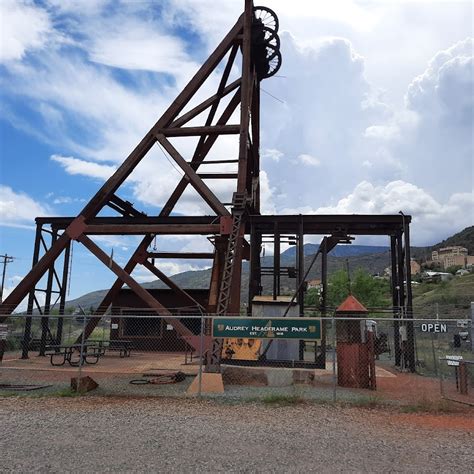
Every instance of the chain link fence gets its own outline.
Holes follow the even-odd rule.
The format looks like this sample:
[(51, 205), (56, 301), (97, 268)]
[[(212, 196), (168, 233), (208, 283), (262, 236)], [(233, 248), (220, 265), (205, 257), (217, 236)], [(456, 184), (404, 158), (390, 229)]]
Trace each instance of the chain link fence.
[[(296, 318), (267, 318), (270, 323), (237, 315), (228, 320), (230, 328), (241, 328), (241, 321), (251, 324), (248, 334), (236, 332), (236, 337), (214, 337), (218, 328), (226, 330), (226, 323), (212, 315), (193, 316), (182, 313), (165, 319), (147, 310), (123, 309), (99, 318), (83, 314), (63, 316), (37, 316), (11, 315), (0, 331), (0, 336), (4, 335), (2, 360), (0, 364), (0, 395), (31, 393), (38, 394), (65, 395), (91, 390), (97, 395), (139, 397), (148, 396), (186, 397), (190, 396), (215, 397), (239, 400), (275, 400), (296, 399), (330, 401), (370, 401), (376, 399), (383, 402), (409, 405), (445, 399), (474, 404), (474, 358), (470, 310), (439, 308), (413, 310), (413, 320), (397, 309), (377, 309), (358, 317), (341, 315), (327, 311), (324, 315), (310, 309), (304, 318), (298, 318), (297, 330), (288, 326)], [(220, 371), (223, 387), (216, 383), (216, 369), (210, 365), (208, 356), (212, 341), (218, 339), (221, 358)], [(307, 331), (307, 336), (287, 336), (293, 330)], [(25, 339), (25, 326), (30, 326), (29, 337)]]

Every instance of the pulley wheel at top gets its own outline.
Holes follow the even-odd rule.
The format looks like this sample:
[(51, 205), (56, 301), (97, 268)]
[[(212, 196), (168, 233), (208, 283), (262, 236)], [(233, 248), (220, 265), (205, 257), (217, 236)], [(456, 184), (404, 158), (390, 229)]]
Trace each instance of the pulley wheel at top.
[(278, 50), (273, 54), (271, 55), (271, 59), (269, 59), (268, 65), (268, 69), (266, 73), (261, 79), (269, 78), (270, 77), (276, 74), (280, 68), (282, 63), (282, 58), (281, 54), (279, 50)]
[(263, 6), (255, 6), (253, 10), (254, 12), (254, 18), (262, 23), (266, 27), (272, 30), (276, 33), (279, 27), (279, 21), (274, 11), (267, 7)]
[(280, 39), (277, 33), (273, 30), (267, 27), (263, 27), (261, 30), (263, 34), (261, 41), (263, 43), (274, 49), (280, 49)]

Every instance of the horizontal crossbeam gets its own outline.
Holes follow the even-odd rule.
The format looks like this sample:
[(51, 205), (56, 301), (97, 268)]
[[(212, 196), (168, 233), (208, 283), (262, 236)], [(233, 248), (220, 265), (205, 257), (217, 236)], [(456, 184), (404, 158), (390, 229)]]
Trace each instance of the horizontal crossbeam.
[(199, 173), (198, 176), (202, 179), (235, 179), (238, 177), (237, 173)]
[(191, 127), (171, 128), (167, 128), (159, 130), (158, 133), (168, 137), (191, 136), (207, 135), (211, 135), (240, 134), (240, 125), (223, 125), (219, 126), (217, 125), (215, 126), (201, 126)]
[(94, 235), (111, 235), (115, 234), (128, 235), (141, 235), (149, 233), (154, 234), (164, 234), (173, 235), (184, 234), (195, 235), (220, 234), (220, 224), (196, 225), (186, 225), (174, 224), (176, 225), (156, 224), (143, 225), (137, 224), (127, 224), (125, 225), (88, 225), (84, 233)]
[(161, 259), (159, 258), (167, 259), (165, 258), (180, 259), (214, 259), (214, 253), (198, 252), (148, 252), (147, 255), (148, 258), (154, 258)]

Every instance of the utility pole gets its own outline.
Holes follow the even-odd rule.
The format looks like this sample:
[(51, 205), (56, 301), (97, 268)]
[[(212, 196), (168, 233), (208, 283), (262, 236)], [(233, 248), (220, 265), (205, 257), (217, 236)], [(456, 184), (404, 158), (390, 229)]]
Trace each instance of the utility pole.
[(5, 281), (7, 264), (13, 262), (14, 259), (15, 258), (6, 254), (1, 256), (0, 257), (4, 260), (0, 263), (4, 265), (3, 266), (2, 278), (0, 290), (0, 303), (4, 302), (3, 301), (3, 295), (4, 285)]

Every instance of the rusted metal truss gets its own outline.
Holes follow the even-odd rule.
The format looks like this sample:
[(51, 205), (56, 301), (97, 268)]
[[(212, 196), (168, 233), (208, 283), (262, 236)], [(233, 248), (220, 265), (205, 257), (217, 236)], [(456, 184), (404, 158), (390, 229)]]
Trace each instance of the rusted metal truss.
[[(392, 250), (392, 282), (394, 306), (411, 305), (411, 289), (409, 283), (405, 293), (403, 281), (410, 281), (408, 216), (304, 216), (260, 216), (259, 156), (260, 138), (260, 81), (275, 74), (281, 65), (280, 42), (278, 35), (278, 19), (273, 11), (265, 7), (254, 7), (252, 0), (245, 0), (245, 11), (218, 46), (174, 101), (115, 172), (76, 217), (38, 218), (32, 269), (0, 306), (0, 323), (15, 310), (24, 298), (28, 297), (27, 315), (37, 310), (43, 315), (40, 353), (44, 353), (48, 338), (57, 341), (62, 337), (62, 319), (58, 317), (55, 335), (50, 329), (48, 316), (54, 305), (59, 304), (59, 314), (64, 315), (70, 256), (73, 241), (80, 242), (118, 277), (86, 325), (85, 334), (86, 339), (110, 307), (125, 284), (151, 309), (166, 320), (198, 352), (200, 347), (198, 338), (176, 318), (170, 318), (170, 311), (132, 277), (132, 273), (139, 264), (160, 279), (178, 296), (185, 306), (194, 306), (199, 312), (219, 315), (240, 313), (242, 259), (250, 260), (249, 304), (261, 290), (261, 275), (271, 271), (274, 277), (274, 294), (278, 294), (280, 274), (279, 253), (281, 237), (290, 234), (298, 247), (297, 282), (301, 284), (303, 276), (303, 236), (309, 234), (329, 235), (323, 242), (322, 260), (323, 280), (327, 277), (327, 255), (332, 244), (343, 235), (390, 235)], [(141, 161), (156, 144), (184, 174), (157, 215), (148, 217), (131, 203), (119, 197), (119, 189)], [(212, 259), (212, 272), (206, 308), (166, 276), (155, 264), (158, 258)], [(207, 235), (215, 247), (213, 253), (193, 252), (183, 253), (150, 251), (149, 247), (158, 235)], [(91, 235), (143, 235), (142, 241), (122, 268), (92, 240)], [(188, 186), (192, 187), (213, 212), (211, 216), (175, 216), (171, 214)], [(223, 135), (238, 136), (238, 149), (214, 160), (208, 158), (218, 138)], [(275, 261), (272, 269), (260, 267), (260, 252), (263, 235), (270, 235), (275, 243)], [(219, 370), (221, 346), (217, 341), (211, 341), (209, 329), (205, 341), (208, 371)], [(233, 193), (231, 202), (221, 202), (206, 181), (215, 179), (224, 179), (235, 184), (228, 189)], [(194, 105), (205, 81), (211, 78), (220, 77), (215, 94)], [(194, 151), (187, 155), (181, 153), (179, 144), (187, 137), (198, 139)], [(31, 318), (26, 317), (22, 357), (28, 357), (28, 347), (31, 333)], [(213, 173), (201, 172), (200, 167), (209, 164), (214, 166), (234, 164), (237, 170), (229, 172), (227, 167)], [(297, 298), (303, 315), (304, 294), (300, 284)], [(46, 293), (44, 308), (40, 306), (37, 295), (41, 290)], [(106, 207), (118, 215), (109, 217), (98, 215)], [(46, 225), (51, 226), (49, 245), (44, 238)], [(241, 77), (229, 79), (237, 68)], [(46, 277), (46, 288), (37, 287)], [(62, 278), (58, 276), (58, 267), (62, 267)], [(245, 237), (250, 235), (250, 245)]]
[[(156, 256), (149, 254), (148, 247), (156, 236), (167, 234), (213, 235), (218, 244), (212, 258), (215, 266), (224, 264), (227, 269), (225, 284), (221, 284), (221, 273), (217, 272), (211, 288), (210, 302), (218, 300), (221, 308), (237, 314), (240, 306), (240, 269), (242, 260), (248, 253), (248, 244), (244, 238), (245, 215), (259, 213), (259, 109), (260, 81), (274, 74), (282, 64), (279, 49), (278, 20), (272, 11), (264, 7), (254, 7), (252, 0), (245, 0), (245, 10), (226, 36), (179, 95), (112, 176), (105, 183), (79, 214), (64, 227), (49, 220), (53, 229), (51, 245), (40, 258), (39, 251), (43, 238), (40, 232), (37, 236), (33, 268), (5, 300), (0, 307), (0, 321), (13, 312), (23, 299), (29, 295), (28, 313), (32, 313), (36, 300), (37, 284), (47, 272), (47, 297), (44, 312), (49, 313), (54, 280), (57, 280), (63, 313), (70, 245), (74, 240), (79, 242), (116, 274), (117, 278), (86, 328), (85, 337), (89, 336), (100, 318), (107, 310), (125, 283), (151, 308), (164, 317), (169, 316), (169, 311), (131, 276), (137, 265), (142, 265), (158, 277), (189, 304), (194, 304), (206, 312), (187, 292), (174, 283), (154, 264)], [(124, 182), (155, 144), (159, 145), (184, 174), (157, 217), (148, 217), (129, 202), (120, 198), (118, 192)], [(95, 243), (89, 235), (141, 234), (144, 238), (123, 269)], [(177, 222), (170, 216), (176, 205), (189, 185), (193, 188), (214, 213), (211, 219), (186, 219)], [(239, 144), (233, 159), (205, 160), (220, 135), (233, 134), (238, 136)], [(240, 197), (236, 205), (223, 203), (205, 182), (210, 179), (235, 180), (234, 194)], [(215, 94), (191, 108), (191, 102), (197, 95), (206, 80), (221, 75)], [(207, 163), (220, 164), (236, 163), (237, 172), (198, 173), (200, 166)], [(197, 137), (198, 141), (192, 155), (186, 158), (172, 140), (184, 140), (180, 137)], [(192, 333), (175, 319), (168, 322), (197, 349)], [(66, 280), (60, 283), (54, 265), (60, 257), (64, 259)], [(97, 216), (107, 206), (121, 217), (103, 218)], [(230, 74), (240, 58), (240, 77), (229, 82)], [(237, 237), (226, 229), (235, 227), (238, 222)], [(185, 258), (203, 258), (202, 254), (188, 254)], [(238, 123), (229, 123), (230, 118), (239, 115)], [(218, 116), (219, 106), (224, 108)], [(45, 328), (49, 328), (45, 315)]]

